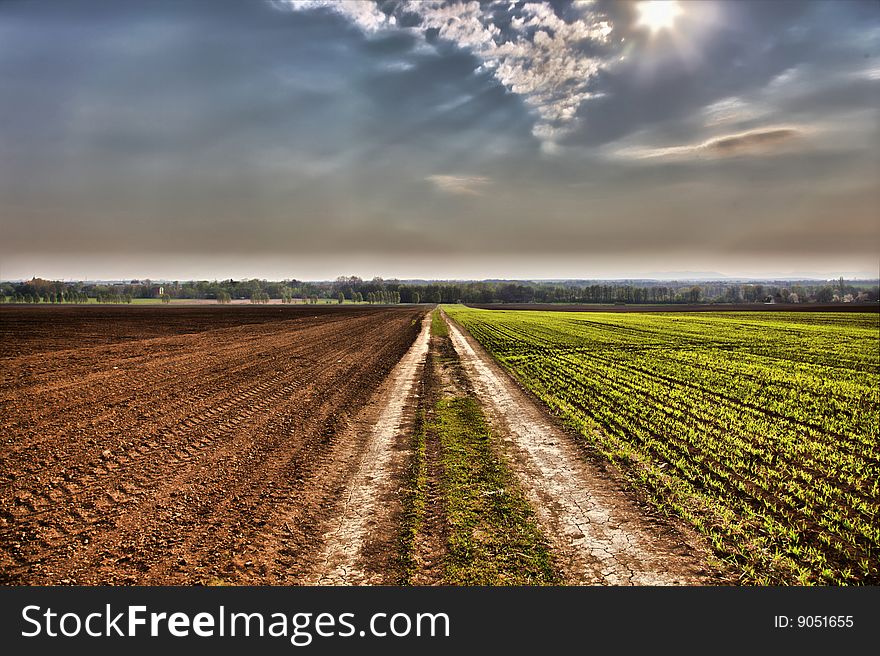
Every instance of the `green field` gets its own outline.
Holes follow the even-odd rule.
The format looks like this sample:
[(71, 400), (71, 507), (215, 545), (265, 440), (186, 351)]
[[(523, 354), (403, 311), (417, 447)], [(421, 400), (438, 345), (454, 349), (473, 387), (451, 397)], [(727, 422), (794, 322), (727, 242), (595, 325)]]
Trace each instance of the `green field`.
[(444, 306), (487, 350), (586, 441), (591, 450), (617, 463), (632, 483), (663, 511), (682, 517), (705, 535), (719, 558), (728, 564), (743, 583), (776, 584), (880, 584), (880, 315), (863, 313), (585, 313), (479, 310), (455, 306)]

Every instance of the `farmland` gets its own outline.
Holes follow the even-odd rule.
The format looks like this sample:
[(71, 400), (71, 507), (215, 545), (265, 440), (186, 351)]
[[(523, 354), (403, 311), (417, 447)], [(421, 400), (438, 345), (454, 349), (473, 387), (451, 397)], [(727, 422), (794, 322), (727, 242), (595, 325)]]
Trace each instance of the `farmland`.
[(666, 313), (506, 311), (447, 306), (428, 317), (424, 308), (345, 306), (0, 306), (0, 584), (533, 584), (878, 583), (880, 329), (877, 313), (785, 312)]
[(57, 350), (79, 350), (83, 348), (176, 335), (189, 334), (224, 328), (296, 319), (301, 326), (305, 318), (326, 317), (330, 322), (350, 316), (351, 307), (319, 306), (247, 306), (230, 305), (175, 306), (145, 305), (120, 306), (106, 305), (20, 305), (0, 307), (0, 358), (16, 357)]
[(745, 584), (851, 584), (880, 582), (880, 388), (880, 317), (875, 313), (591, 313), (483, 310), (446, 305), (446, 313), (467, 329), (496, 359), (568, 426), (595, 459), (614, 462), (625, 474), (632, 488), (661, 510), (684, 519), (706, 537), (716, 556)]
[(353, 420), (375, 423), (374, 395), (415, 339), (423, 311), (413, 308), (379, 308), (295, 306), (222, 308), (76, 307), (0, 307), (3, 330), (0, 376), (0, 462), (0, 582), (7, 584), (281, 583), (300, 580), (310, 566), (324, 524), (344, 490), (365, 439), (361, 431), (348, 429)]

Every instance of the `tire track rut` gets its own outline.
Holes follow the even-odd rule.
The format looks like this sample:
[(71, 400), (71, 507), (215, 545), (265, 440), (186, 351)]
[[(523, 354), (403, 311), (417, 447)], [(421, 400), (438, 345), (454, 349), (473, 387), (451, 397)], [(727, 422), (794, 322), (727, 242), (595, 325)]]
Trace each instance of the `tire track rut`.
[(305, 578), (305, 583), (327, 585), (390, 584), (392, 572), (375, 555), (388, 552), (388, 545), (396, 536), (396, 520), (401, 512), (395, 486), (406, 463), (406, 448), (400, 445), (409, 443), (408, 431), (412, 428), (412, 418), (407, 411), (412, 409), (418, 381), (427, 356), (430, 336), (430, 314), (422, 319), (420, 332), (413, 345), (391, 373), (378, 403), (383, 409), (370, 428), (366, 443), (357, 462), (355, 472), (343, 494), (343, 500), (338, 511), (326, 527), (323, 549), (313, 569)]

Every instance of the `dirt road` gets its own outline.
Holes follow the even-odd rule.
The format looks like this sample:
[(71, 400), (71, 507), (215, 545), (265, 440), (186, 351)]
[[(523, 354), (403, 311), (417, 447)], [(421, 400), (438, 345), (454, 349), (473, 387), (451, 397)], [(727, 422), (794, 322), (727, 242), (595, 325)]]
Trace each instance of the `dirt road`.
[(573, 584), (644, 585), (677, 585), (707, 583), (707, 573), (703, 565), (702, 547), (694, 536), (686, 536), (670, 526), (647, 517), (643, 509), (627, 498), (613, 482), (586, 461), (571, 436), (556, 426), (532, 400), (472, 337), (447, 318), (452, 342), (489, 416), (496, 434), (501, 436), (511, 465), (536, 512), (543, 531), (550, 541), (567, 582)]
[[(287, 314), (285, 319), (145, 339), (127, 337), (94, 347), (59, 349), (54, 339), (42, 350), (29, 343), (25, 355), (5, 357), (0, 372), (0, 582), (9, 584), (106, 583), (295, 583), (310, 569), (327, 518), (335, 516), (335, 506), (355, 470), (356, 456), (366, 446), (366, 435), (346, 430), (351, 422), (371, 411), (370, 400), (419, 333), (421, 310), (404, 308)], [(160, 307), (152, 317), (155, 322), (169, 316)]]
[(353, 429), (367, 434), (366, 445), (359, 451), (356, 470), (349, 482), (338, 510), (329, 521), (324, 537), (324, 547), (312, 571), (304, 579), (304, 583), (329, 585), (394, 584), (394, 558), (396, 554), (397, 528), (401, 513), (398, 495), (398, 484), (407, 465), (409, 434), (413, 427), (413, 409), (416, 404), (415, 393), (428, 350), (430, 319), (424, 318), (419, 336), (390, 374), (374, 402), (379, 410), (372, 418), (372, 424), (366, 421)]

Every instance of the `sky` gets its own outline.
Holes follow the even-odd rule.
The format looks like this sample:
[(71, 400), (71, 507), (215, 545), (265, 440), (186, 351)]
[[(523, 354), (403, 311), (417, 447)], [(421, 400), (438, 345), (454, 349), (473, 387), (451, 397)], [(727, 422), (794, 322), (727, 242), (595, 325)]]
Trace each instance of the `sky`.
[(711, 2), (482, 2), (198, 0), (93, 2), (73, 0), (1, 0), (0, 5), (0, 278), (107, 279), (333, 278), (342, 275), (432, 279), (706, 277), (879, 277), (880, 264), (880, 2)]

